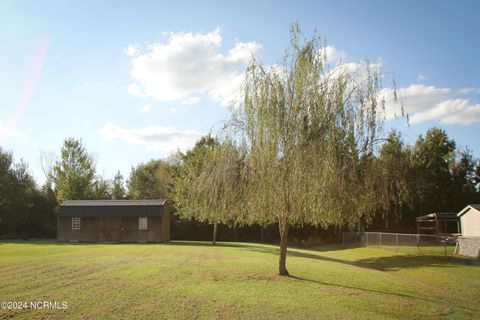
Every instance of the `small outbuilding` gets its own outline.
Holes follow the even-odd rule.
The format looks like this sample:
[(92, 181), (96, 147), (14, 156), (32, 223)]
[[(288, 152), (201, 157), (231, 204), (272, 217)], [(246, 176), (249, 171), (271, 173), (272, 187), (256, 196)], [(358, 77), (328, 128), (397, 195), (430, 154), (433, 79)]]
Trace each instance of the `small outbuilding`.
[(480, 237), (480, 204), (473, 204), (469, 205), (457, 214), (461, 222), (461, 230), (462, 236), (467, 237)]
[(417, 234), (443, 235), (456, 235), (460, 233), (460, 222), (457, 213), (432, 213), (426, 215), (420, 216), (416, 218), (417, 226)]
[(469, 205), (459, 212), (457, 215), (460, 218), (462, 235), (458, 238), (459, 252), (460, 255), (475, 257), (480, 258), (480, 204), (473, 204)]
[(170, 240), (170, 219), (167, 201), (163, 199), (150, 199), (146, 200), (69, 200), (61, 204), (57, 220), (57, 241), (94, 242), (138, 242), (142, 243), (151, 242), (165, 242)]

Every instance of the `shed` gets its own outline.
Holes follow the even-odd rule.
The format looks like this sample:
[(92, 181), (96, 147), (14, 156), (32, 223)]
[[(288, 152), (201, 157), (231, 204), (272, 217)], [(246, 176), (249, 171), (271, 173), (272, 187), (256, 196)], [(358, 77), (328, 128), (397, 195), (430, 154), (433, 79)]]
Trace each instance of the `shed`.
[(460, 219), (461, 223), (462, 237), (480, 237), (480, 204), (473, 204), (469, 205), (462, 210), (457, 215)]
[(456, 213), (433, 213), (421, 216), (416, 218), (417, 226), (417, 234), (430, 234), (434, 235), (459, 234), (460, 232), (460, 227), (459, 225), (460, 221)]
[(460, 218), (461, 222), (462, 236), (457, 238), (459, 249), (459, 255), (469, 256), (473, 257), (480, 258), (480, 204), (471, 204), (466, 207), (458, 213), (458, 217)]
[(163, 199), (148, 199), (143, 200), (68, 200), (61, 204), (57, 220), (57, 241), (102, 242), (165, 242), (170, 240), (170, 219), (167, 201)]

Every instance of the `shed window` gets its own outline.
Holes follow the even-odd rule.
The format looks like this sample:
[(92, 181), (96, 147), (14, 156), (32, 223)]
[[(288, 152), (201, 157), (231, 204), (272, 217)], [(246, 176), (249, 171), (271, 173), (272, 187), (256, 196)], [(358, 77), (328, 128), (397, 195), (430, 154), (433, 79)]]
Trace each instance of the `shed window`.
[(81, 221), (80, 223), (80, 217), (72, 217), (72, 229), (75, 230), (80, 230)]
[(148, 218), (146, 217), (139, 217), (139, 230), (148, 230)]

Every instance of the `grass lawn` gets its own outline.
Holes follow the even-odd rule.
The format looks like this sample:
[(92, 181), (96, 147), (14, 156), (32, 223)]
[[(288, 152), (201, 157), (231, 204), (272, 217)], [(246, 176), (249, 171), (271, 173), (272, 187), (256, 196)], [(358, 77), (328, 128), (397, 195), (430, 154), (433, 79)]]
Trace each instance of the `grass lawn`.
[(61, 319), (65, 318), (84, 319), (190, 319), (194, 318), (219, 319), (463, 319), (480, 319), (480, 261), (472, 259), (406, 255), (377, 248), (345, 248), (341, 246), (323, 246), (308, 250), (291, 248), (288, 253), (287, 265), (292, 277), (277, 277), (278, 248), (270, 245), (241, 243), (220, 243), (216, 246), (201, 242), (172, 242), (168, 244), (67, 244), (52, 242), (28, 242), (2, 241), (0, 245), (0, 301), (67, 301), (67, 310), (0, 310), (0, 319)]

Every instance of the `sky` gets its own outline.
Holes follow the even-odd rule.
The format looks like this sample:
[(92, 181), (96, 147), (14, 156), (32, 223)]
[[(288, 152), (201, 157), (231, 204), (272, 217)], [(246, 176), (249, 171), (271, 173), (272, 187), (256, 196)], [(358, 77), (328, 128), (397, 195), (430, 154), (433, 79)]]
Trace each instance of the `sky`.
[(203, 134), (216, 131), (229, 116), (229, 102), (238, 96), (237, 86), (251, 57), (255, 56), (267, 65), (279, 64), (289, 41), (289, 30), (291, 22), (298, 22), (306, 36), (316, 32), (323, 37), (330, 59), (335, 63), (356, 63), (365, 58), (379, 66), (383, 73), (386, 94), (394, 76), (411, 121), (387, 117), (384, 129), (397, 128), (408, 143), (414, 143), (418, 135), (435, 126), (446, 130), (461, 149), (468, 147), (480, 158), (480, 38), (479, 1), (184, 1), (17, 1), (1, 0), (0, 5), (0, 146), (13, 153), (15, 160), (24, 159), (39, 184), (45, 180), (40, 164), (40, 154), (59, 154), (64, 138), (71, 137), (81, 139), (90, 153), (95, 154), (97, 173), (105, 178), (113, 178), (118, 169), (127, 178), (132, 167), (153, 159), (164, 158), (177, 150), (186, 151)]

